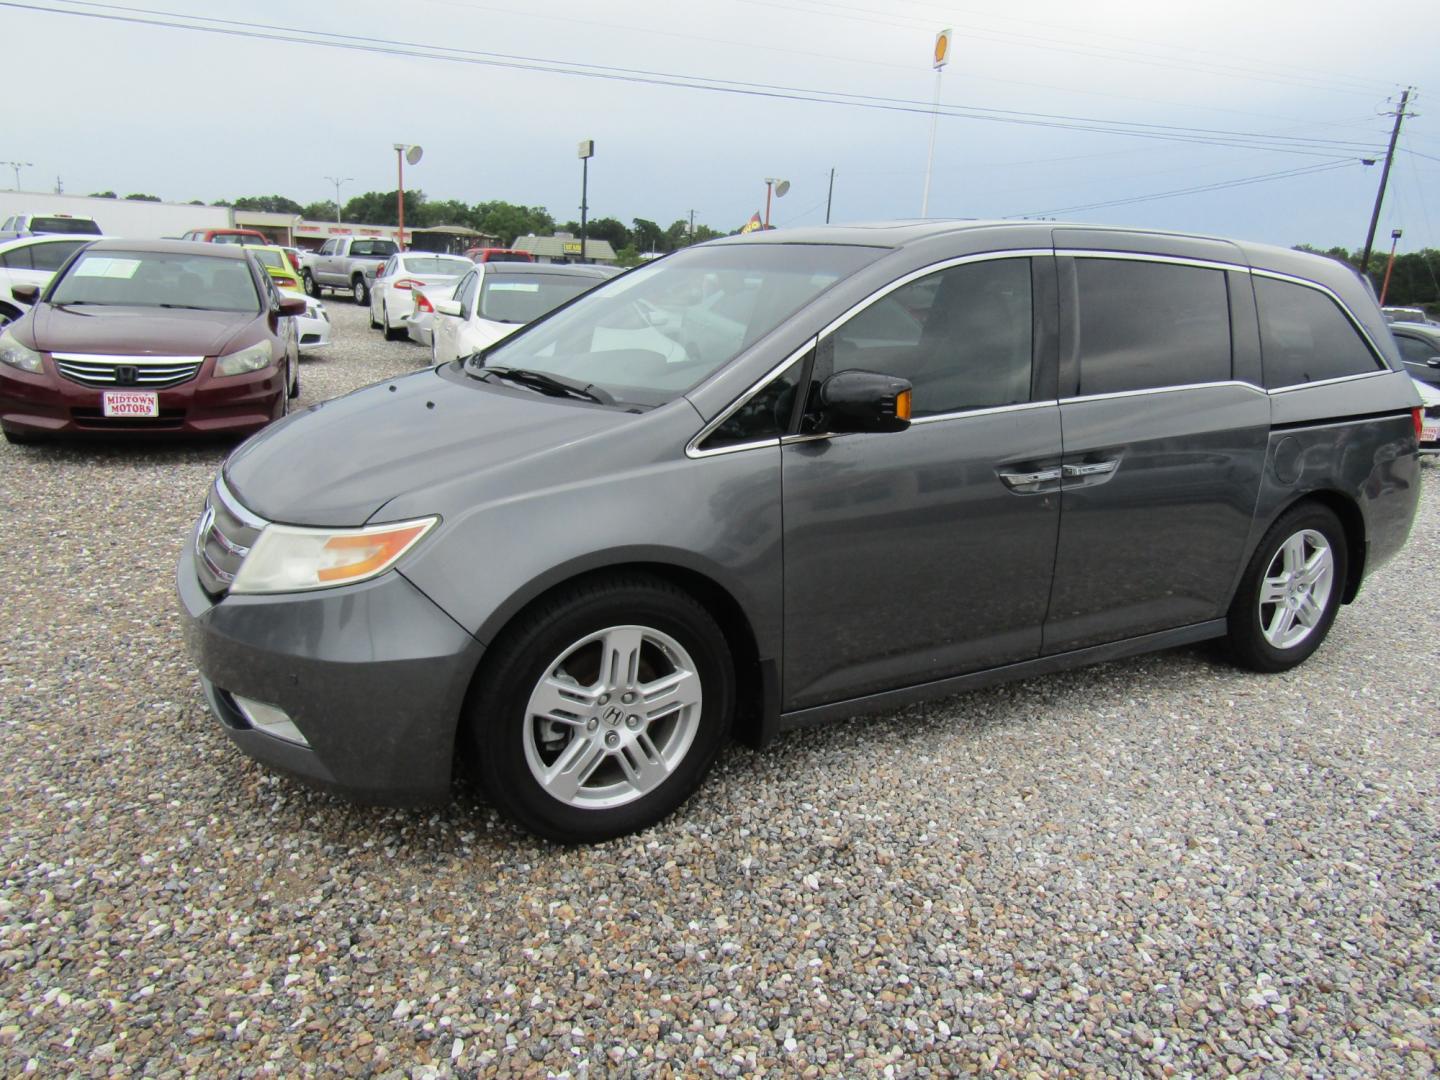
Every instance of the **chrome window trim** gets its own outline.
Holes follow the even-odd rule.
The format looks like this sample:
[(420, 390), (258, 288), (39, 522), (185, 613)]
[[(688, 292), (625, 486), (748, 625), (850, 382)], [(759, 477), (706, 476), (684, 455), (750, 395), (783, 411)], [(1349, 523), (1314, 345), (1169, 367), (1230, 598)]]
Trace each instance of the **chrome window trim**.
[(1053, 253), (1058, 257), (1069, 257), (1093, 259), (1110, 259), (1174, 264), (1198, 268), (1225, 271), (1251, 272), (1251, 267), (1242, 263), (1226, 263), (1189, 257), (1159, 254), (1091, 249), (1057, 249)]
[(1052, 257), (1055, 253), (1052, 248), (1029, 248), (978, 253), (946, 259), (908, 273), (882, 287), (854, 305), (821, 329), (817, 337), (822, 338), (830, 334), (867, 308), (887, 296), (892, 292), (920, 278), (957, 266), (977, 262), (1016, 258)]
[(1387, 367), (1371, 372), (1365, 372), (1353, 375), (1335, 377), (1327, 379), (1291, 384), (1265, 391), (1272, 396), (1294, 392), (1300, 390), (1346, 383), (1382, 377), (1398, 373)]
[(1264, 388), (1243, 380), (1232, 379), (1146, 388), (1097, 394), (1068, 396), (1059, 400), (1059, 404), (1064, 405), (1095, 401), (1112, 400), (1201, 389), (1211, 389), (1229, 387), (1239, 387), (1263, 396), (1268, 393)]
[(1060, 403), (1057, 398), (1048, 400), (1016, 403), (999, 406), (981, 407), (965, 410), (958, 410), (912, 419), (910, 427), (964, 418), (999, 414), (1055, 407)]
[(787, 368), (802, 358), (818, 344), (819, 335), (815, 335), (771, 369), (695, 435), (686, 445), (685, 454), (688, 458), (699, 459), (760, 448), (780, 445), (781, 436), (723, 447), (700, 449), (700, 444)]

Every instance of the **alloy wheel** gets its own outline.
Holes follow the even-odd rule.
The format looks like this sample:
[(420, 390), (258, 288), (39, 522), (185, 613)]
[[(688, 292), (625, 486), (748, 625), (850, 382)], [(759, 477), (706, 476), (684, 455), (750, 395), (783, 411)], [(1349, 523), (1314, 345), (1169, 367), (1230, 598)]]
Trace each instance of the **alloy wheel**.
[(1334, 584), (1334, 558), (1329, 542), (1323, 534), (1313, 529), (1304, 529), (1286, 539), (1270, 562), (1259, 590), (1259, 620), (1265, 640), (1275, 649), (1289, 649), (1298, 645), (1310, 636), (1324, 616)]
[(663, 785), (690, 750), (699, 726), (703, 699), (701, 681), (695, 661), (676, 639), (656, 629), (635, 625), (612, 626), (575, 641), (550, 664), (530, 695), (524, 716), (523, 752), (533, 778), (549, 795), (571, 808), (604, 810), (638, 800)]

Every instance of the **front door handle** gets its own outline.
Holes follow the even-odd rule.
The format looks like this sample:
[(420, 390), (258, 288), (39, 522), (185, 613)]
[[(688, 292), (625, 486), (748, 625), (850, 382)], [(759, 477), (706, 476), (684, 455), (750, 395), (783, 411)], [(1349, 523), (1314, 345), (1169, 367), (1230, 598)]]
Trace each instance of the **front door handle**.
[(1079, 478), (1105, 476), (1112, 474), (1118, 467), (1119, 463), (1118, 458), (1106, 461), (1080, 464), (1067, 464), (1062, 466), (1062, 473), (1065, 478)]
[(1023, 472), (1000, 472), (999, 476), (1003, 483), (1013, 490), (1023, 493), (1035, 493), (1040, 485), (1060, 480), (1063, 471), (1059, 467)]

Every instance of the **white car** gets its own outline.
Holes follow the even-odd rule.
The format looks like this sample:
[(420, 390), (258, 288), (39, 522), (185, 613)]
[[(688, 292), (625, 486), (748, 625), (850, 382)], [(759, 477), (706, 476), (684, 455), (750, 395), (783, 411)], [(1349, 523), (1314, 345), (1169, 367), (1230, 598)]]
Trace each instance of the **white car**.
[(491, 262), (474, 265), (455, 287), (451, 298), (430, 297), (434, 310), (431, 344), (433, 362), (442, 363), (475, 353), (614, 276), (614, 270), (591, 265)]
[(376, 276), (370, 291), (370, 325), (372, 329), (381, 329), (388, 340), (406, 336), (407, 328), (406, 321), (414, 309), (414, 292), (416, 288), (443, 286), (456, 281), (475, 266), (467, 257), (412, 251), (391, 256)]
[(94, 237), (55, 235), (38, 235), (0, 242), (0, 327), (16, 320), (28, 310), (29, 306), (15, 299), (11, 291), (15, 285), (36, 285), (43, 290), (54, 274), (75, 251), (89, 243)]
[(294, 317), (299, 352), (304, 353), (327, 346), (331, 343), (331, 323), (323, 302), (308, 296), (300, 289), (283, 289), (279, 292), (286, 297), (299, 298), (306, 300), (306, 311), (304, 315)]

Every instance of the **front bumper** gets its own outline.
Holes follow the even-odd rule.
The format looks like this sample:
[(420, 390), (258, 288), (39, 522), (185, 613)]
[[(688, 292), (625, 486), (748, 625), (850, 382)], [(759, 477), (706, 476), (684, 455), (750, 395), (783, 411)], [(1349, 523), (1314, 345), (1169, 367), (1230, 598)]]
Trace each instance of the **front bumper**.
[[(209, 706), (225, 732), (250, 758), (316, 786), (364, 803), (411, 806), (443, 803), (449, 796), (457, 727), (465, 695), (483, 647), (397, 571), (358, 585), (303, 593), (213, 598), (202, 588), (194, 568), (193, 537), (179, 560), (177, 582), (188, 650), (198, 667)], [(252, 726), (235, 705), (233, 694), (284, 709), (309, 743), (308, 747), (280, 739)]]
[(158, 389), (158, 418), (119, 418), (103, 416), (102, 388), (74, 382), (59, 375), (50, 354), (44, 354), (43, 369), (40, 373), (22, 372), (0, 364), (0, 416), (5, 428), (31, 434), (76, 435), (130, 433), (198, 435), (249, 434), (281, 415), (285, 381), (277, 368), (221, 378), (210, 376), (214, 361), (207, 358), (197, 376), (182, 384)]
[(328, 315), (323, 307), (315, 304), (315, 314), (295, 318), (299, 352), (304, 353), (331, 345), (331, 326)]

